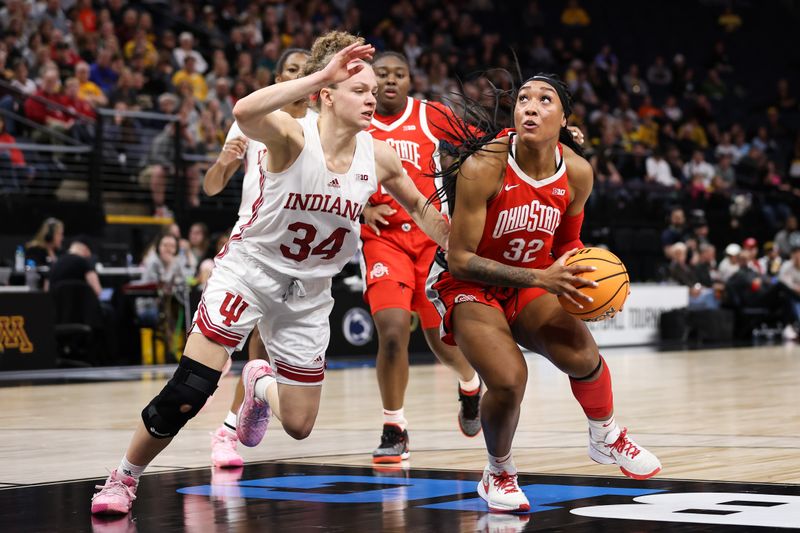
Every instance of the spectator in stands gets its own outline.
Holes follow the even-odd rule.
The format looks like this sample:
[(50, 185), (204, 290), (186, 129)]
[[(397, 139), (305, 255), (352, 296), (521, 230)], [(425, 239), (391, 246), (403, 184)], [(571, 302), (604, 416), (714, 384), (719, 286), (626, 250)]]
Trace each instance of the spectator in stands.
[(714, 174), (725, 184), (725, 188), (730, 188), (735, 186), (735, 171), (732, 162), (732, 156), (727, 153), (723, 153), (718, 156), (717, 164), (714, 170)]
[(66, 253), (61, 255), (54, 263), (49, 274), (47, 286), (51, 289), (57, 286), (61, 281), (85, 281), (99, 298), (102, 288), (99, 277), (91, 260), (92, 253), (86, 238), (75, 238), (71, 243)]
[(126, 114), (128, 107), (124, 101), (118, 101), (114, 106), (115, 112), (110, 121), (106, 121), (103, 133), (104, 138), (103, 149), (103, 157), (104, 173), (108, 175), (118, 174), (126, 177), (135, 175), (141, 167), (143, 154), (147, 151), (146, 143), (150, 142), (144, 134), (138, 120)]
[(699, 245), (698, 252), (693, 259), (692, 264), (693, 271), (698, 283), (705, 287), (712, 288), (714, 283), (720, 279), (719, 273), (717, 269), (716, 252), (715, 246), (707, 242)]
[(670, 210), (669, 226), (662, 232), (661, 241), (665, 256), (671, 260), (670, 248), (673, 244), (683, 241), (687, 232), (686, 223), (686, 217), (683, 208), (679, 206), (675, 206)]
[(747, 267), (760, 274), (764, 274), (764, 273), (758, 260), (759, 256), (759, 251), (757, 239), (750, 237), (743, 241), (742, 248), (742, 253), (748, 255)]
[(213, 251), (211, 248), (210, 233), (206, 224), (201, 222), (195, 222), (190, 228), (188, 234), (188, 240), (181, 242), (182, 251), (185, 255), (187, 269), (186, 271), (194, 275), (198, 272), (198, 267), (204, 260), (212, 258)]
[(764, 251), (765, 255), (758, 260), (761, 272), (770, 277), (775, 278), (778, 276), (783, 263), (779, 247), (774, 242), (770, 241), (764, 244)]
[(681, 184), (679, 180), (673, 176), (670, 166), (664, 158), (660, 148), (656, 148), (646, 160), (646, 176), (645, 181), (651, 183), (655, 183), (668, 188), (680, 188)]
[(589, 26), (591, 23), (590, 17), (587, 11), (579, 5), (578, 0), (568, 0), (567, 4), (561, 15), (561, 23), (565, 26), (573, 28), (581, 28)]
[(105, 47), (99, 49), (96, 61), (90, 65), (90, 80), (100, 87), (103, 92), (107, 95), (111, 95), (119, 77), (119, 73), (112, 68), (112, 62), (114, 58), (113, 51), (109, 48)]
[[(65, 82), (62, 100), (62, 105), (72, 111), (75, 116), (80, 115), (93, 120), (96, 119), (97, 115), (91, 103), (80, 96), (80, 83), (78, 79), (74, 77), (68, 77)], [(87, 142), (91, 142), (93, 135), (86, 139)]]
[(786, 258), (790, 255), (788, 251), (800, 247), (800, 229), (798, 229), (798, 220), (795, 215), (791, 215), (786, 218), (784, 228), (777, 233), (773, 240), (775, 244), (784, 258)]
[(179, 37), (179, 46), (173, 49), (173, 58), (175, 65), (181, 66), (185, 64), (185, 58), (190, 56), (195, 58), (195, 71), (200, 74), (205, 73), (208, 68), (208, 64), (201, 54), (193, 48), (194, 46), (194, 36), (188, 32), (182, 32)]
[(130, 61), (138, 54), (141, 58), (143, 67), (149, 69), (156, 66), (158, 59), (158, 53), (145, 28), (139, 27), (136, 31), (132, 40), (127, 41), (124, 46), (124, 57)]
[[(213, 258), (209, 258), (202, 261), (198, 267), (197, 278), (198, 288), (204, 288), (206, 283), (212, 272), (215, 265)], [(214, 254), (215, 256), (219, 254), (227, 243), (232, 232), (233, 227), (220, 233), (215, 240)]]
[[(169, 176), (175, 176), (175, 143), (174, 139), (176, 123), (170, 122), (164, 128), (152, 141), (146, 167), (141, 172), (139, 178), (140, 184), (150, 190), (155, 216), (172, 216), (172, 212), (166, 205), (166, 195)], [(194, 208), (200, 204), (199, 196), (199, 167), (195, 164), (185, 166), (186, 180), (186, 202)], [(181, 111), (178, 124), (179, 134), (185, 146), (190, 153), (195, 147), (197, 142), (191, 135), (188, 128), (189, 124), (187, 112)]]
[(704, 185), (710, 187), (711, 181), (715, 174), (715, 170), (713, 166), (705, 160), (705, 156), (702, 150), (695, 150), (692, 155), (692, 159), (685, 164), (683, 170), (683, 174), (691, 179), (696, 176), (700, 176)]
[(762, 275), (749, 267), (751, 254), (747, 251), (741, 250), (737, 258), (739, 269), (728, 278), (725, 288), (727, 300), (737, 308), (752, 307), (775, 309), (780, 308), (778, 299), (780, 290), (778, 286)]
[(95, 107), (104, 107), (108, 105), (108, 98), (102, 90), (97, 84), (90, 80), (90, 67), (86, 62), (82, 61), (75, 65), (75, 76), (79, 83), (78, 95), (89, 102)]
[(26, 260), (33, 260), (37, 266), (43, 266), (50, 265), (56, 261), (64, 239), (64, 226), (63, 222), (55, 218), (50, 217), (44, 221), (31, 241), (27, 242), (25, 246), (25, 250)]
[(627, 94), (638, 97), (642, 97), (649, 94), (649, 87), (646, 81), (641, 78), (638, 65), (634, 63), (629, 68), (627, 73), (622, 77), (623, 87)]
[(694, 286), (698, 281), (695, 272), (689, 265), (687, 261), (688, 253), (688, 249), (685, 243), (681, 242), (677, 242), (669, 247), (668, 255), (670, 262), (666, 272), (665, 280), (689, 287)]
[(184, 58), (183, 68), (174, 73), (172, 78), (172, 82), (175, 87), (179, 87), (185, 81), (191, 85), (194, 97), (198, 100), (202, 102), (206, 100), (208, 92), (208, 87), (204, 78), (196, 69), (196, 58), (192, 55), (186, 54)]
[(740, 268), (738, 256), (741, 252), (741, 246), (735, 243), (730, 243), (725, 249), (725, 256), (718, 266), (719, 274), (721, 282), (727, 282)]
[(51, 23), (53, 27), (65, 33), (69, 32), (69, 22), (63, 10), (61, 9), (60, 0), (47, 0), (43, 2), (36, 3), (31, 14), (36, 24), (40, 25), (43, 21), (47, 21)]
[(658, 89), (664, 91), (672, 84), (672, 72), (666, 65), (663, 56), (657, 56), (654, 61), (654, 62), (648, 69), (646, 74), (647, 80), (654, 89)]
[[(26, 190), (35, 177), (35, 167), (29, 166), (26, 162), (23, 152), (19, 148), (12, 146), (7, 147), (0, 147), (0, 193), (19, 192)], [(5, 122), (5, 117), (0, 114), (0, 144), (4, 144), (13, 145), (17, 142), (14, 136), (6, 131)]]
[[(48, 68), (42, 76), (41, 88), (24, 102), (25, 115), (31, 120), (63, 134), (69, 133), (75, 122), (74, 118), (65, 112), (62, 108), (63, 101), (58, 71), (54, 68)], [(37, 131), (32, 135), (34, 140), (43, 141), (49, 140), (49, 136), (45, 132)]]
[(731, 142), (732, 138), (732, 135), (730, 131), (723, 131), (717, 144), (714, 150), (714, 155), (718, 161), (724, 156), (730, 156), (732, 164), (736, 165), (741, 156), (738, 148)]
[[(188, 275), (179, 259), (179, 241), (173, 234), (163, 233), (157, 237), (154, 248), (156, 253), (147, 257), (142, 266), (143, 270), (141, 282), (158, 284), (165, 295), (169, 295), (186, 286)], [(146, 324), (154, 325), (158, 322), (159, 312), (159, 302), (150, 298), (138, 298), (137, 303), (137, 313), (142, 321)]]
[(30, 95), (36, 92), (37, 88), (36, 83), (28, 77), (29, 72), (27, 63), (23, 58), (17, 58), (14, 63), (14, 76), (10, 83), (13, 87), (17, 89), (25, 95)]
[(780, 269), (778, 278), (781, 284), (788, 289), (793, 315), (794, 325), (787, 325), (784, 331), (784, 338), (788, 340), (795, 340), (798, 336), (798, 332), (797, 325), (800, 321), (800, 247), (795, 247), (791, 249), (790, 260), (785, 262)]

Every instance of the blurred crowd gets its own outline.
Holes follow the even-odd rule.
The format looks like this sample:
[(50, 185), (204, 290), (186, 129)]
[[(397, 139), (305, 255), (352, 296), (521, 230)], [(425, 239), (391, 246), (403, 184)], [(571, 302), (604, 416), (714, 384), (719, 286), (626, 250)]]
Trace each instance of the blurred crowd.
[[(479, 101), (490, 80), (502, 89), (537, 71), (558, 73), (574, 95), (574, 113), (569, 122), (585, 131), (585, 152), (595, 170), (595, 191), (587, 208), (587, 224), (601, 224), (603, 212), (632, 213), (631, 223), (659, 225), (663, 213), (669, 220), (662, 243), (665, 248), (661, 278), (708, 289), (692, 295), (710, 305), (715, 282), (723, 285), (744, 272), (776, 280), (800, 243), (795, 214), (800, 206), (800, 109), (792, 79), (780, 75), (764, 80), (757, 96), (744, 83), (746, 60), (727, 52), (749, 22), (732, 5), (715, 7), (714, 16), (705, 21), (709, 31), (696, 42), (678, 41), (683, 50), (663, 43), (641, 42), (634, 48), (601, 41), (608, 28), (598, 5), (576, 0), (548, 3), (539, 1), (496, 3), (485, 0), (404, 0), (380, 5), (350, 0), (158, 1), (136, 3), (123, 0), (7, 0), (0, 10), (0, 75), (18, 91), (41, 98), (27, 100), (18, 112), (56, 132), (84, 141), (91, 135), (86, 125), (99, 108), (152, 111), (178, 116), (185, 151), (215, 156), (221, 148), (237, 99), (273, 81), (275, 65), (282, 51), (289, 47), (309, 48), (315, 37), (334, 28), (362, 34), (380, 50), (394, 50), (407, 55), (413, 74), (412, 97), (456, 101), (462, 93)], [(154, 208), (166, 210), (163, 191), (172, 174), (171, 123), (154, 139), (125, 138), (124, 143), (150, 143), (150, 157), (141, 163), (141, 182), (152, 189)], [(202, 168), (189, 167), (186, 203), (197, 206)], [(19, 171), (16, 181), (32, 179), (20, 151), (0, 150)], [(0, 142), (13, 142), (13, 124), (0, 120)], [(13, 106), (6, 97), (0, 107)]]

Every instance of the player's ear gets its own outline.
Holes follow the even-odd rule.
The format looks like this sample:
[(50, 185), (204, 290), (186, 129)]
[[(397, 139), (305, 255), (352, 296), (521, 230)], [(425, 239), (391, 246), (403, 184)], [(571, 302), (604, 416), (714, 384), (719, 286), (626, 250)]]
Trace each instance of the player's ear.
[(333, 89), (329, 87), (325, 87), (320, 90), (319, 95), (320, 107), (327, 105), (328, 106), (333, 106)]

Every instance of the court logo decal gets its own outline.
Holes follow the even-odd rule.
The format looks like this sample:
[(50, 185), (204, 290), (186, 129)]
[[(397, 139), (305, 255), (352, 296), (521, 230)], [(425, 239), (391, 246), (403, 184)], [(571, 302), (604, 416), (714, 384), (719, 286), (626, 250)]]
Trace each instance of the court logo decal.
[[(622, 520), (621, 524), (631, 520), (695, 524), (783, 528), (797, 527), (800, 522), (800, 496), (780, 494), (763, 494), (751, 492), (676, 492), (672, 489), (615, 487), (606, 485), (576, 485), (545, 483), (521, 484), (520, 487), (532, 503), (531, 514), (555, 511), (589, 518)], [(385, 504), (389, 502), (407, 502), (408, 508), (474, 512), (489, 512), (485, 501), (476, 494), (476, 480), (373, 476), (365, 475), (286, 475), (282, 476), (179, 488), (177, 493), (212, 497), (303, 502), (323, 504)], [(620, 531), (629, 529), (620, 526)]]
[(342, 328), (345, 339), (351, 344), (355, 346), (362, 346), (367, 344), (373, 339), (373, 324), (372, 319), (368, 312), (363, 309), (358, 307), (354, 307), (347, 311), (343, 317)]
[(12, 316), (0, 316), (0, 353), (4, 353), (8, 349), (16, 349), (23, 353), (31, 353), (34, 349), (34, 345), (30, 340), (25, 330), (24, 323), (25, 325), (24, 317), (19, 315)]

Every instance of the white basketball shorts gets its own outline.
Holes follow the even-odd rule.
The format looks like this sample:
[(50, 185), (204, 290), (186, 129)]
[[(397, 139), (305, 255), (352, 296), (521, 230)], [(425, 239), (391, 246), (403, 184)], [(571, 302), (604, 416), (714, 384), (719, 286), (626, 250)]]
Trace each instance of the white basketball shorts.
[(253, 327), (257, 324), (279, 382), (296, 385), (321, 385), (324, 378), (325, 354), (330, 338), (329, 316), (333, 306), (330, 278), (302, 281), (270, 270), (264, 265), (249, 256), (229, 254), (218, 260), (210, 277), (193, 320), (192, 332), (198, 332), (225, 347), (229, 354), (241, 349)]

